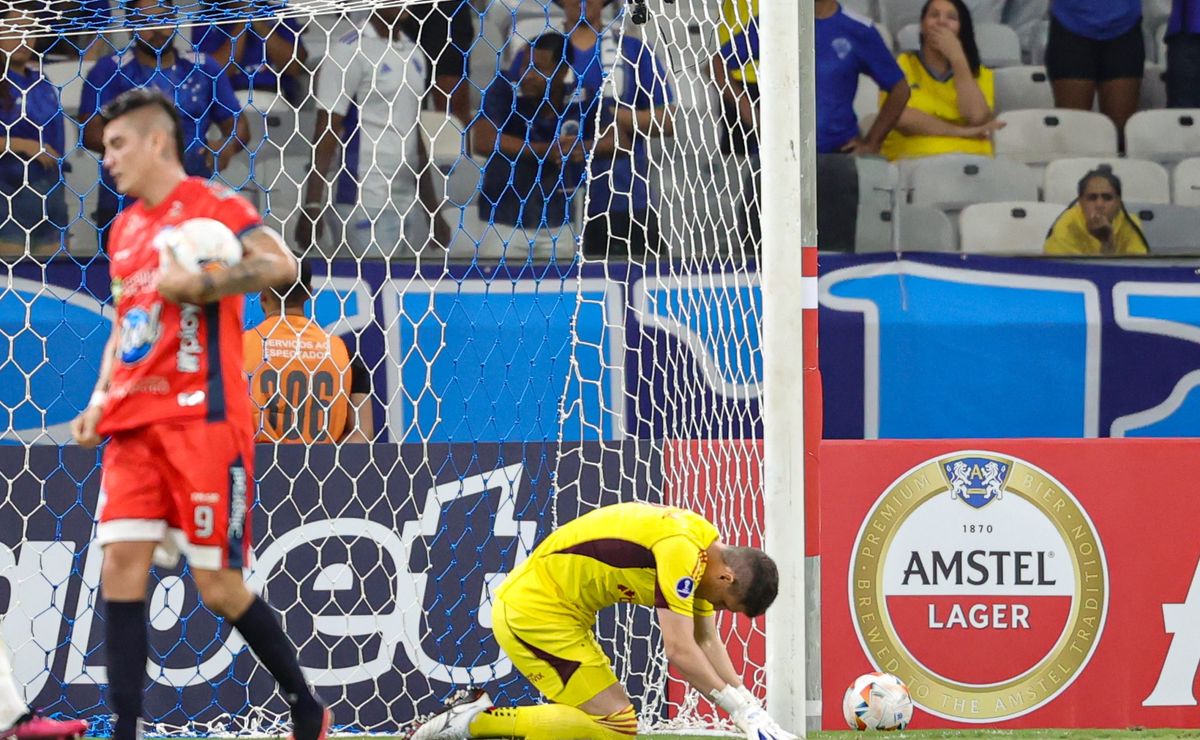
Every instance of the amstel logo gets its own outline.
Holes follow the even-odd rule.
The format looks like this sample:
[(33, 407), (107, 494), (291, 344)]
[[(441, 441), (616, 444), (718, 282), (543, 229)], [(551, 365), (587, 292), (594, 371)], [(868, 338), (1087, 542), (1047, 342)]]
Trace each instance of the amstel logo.
[(1043, 706), (1068, 687), (1087, 664), (1103, 632), (1108, 596), (1108, 576), (1103, 550), (1094, 526), (1073, 495), (1048, 473), (1023, 460), (988, 452), (965, 451), (922, 462), (892, 484), (871, 509), (856, 539), (849, 576), (851, 610), (862, 646), (878, 669), (897, 675), (908, 684), (914, 701), (928, 712), (952, 720), (980, 723), (1011, 719)]

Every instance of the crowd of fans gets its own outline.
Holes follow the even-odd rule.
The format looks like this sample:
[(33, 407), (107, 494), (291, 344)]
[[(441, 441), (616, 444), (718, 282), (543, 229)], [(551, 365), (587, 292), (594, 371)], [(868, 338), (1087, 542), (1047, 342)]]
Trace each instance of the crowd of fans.
[[(278, 215), (299, 250), (325, 246), (353, 256), (393, 258), (468, 242), (473, 257), (569, 261), (579, 247), (588, 256), (635, 257), (670, 254), (660, 235), (653, 157), (655, 141), (675, 135), (676, 96), (665, 52), (620, 18), (621, 0), (501, 0), (482, 5), (454, 0), (381, 8), (337, 20), (313, 44), (312, 19), (265, 17), (212, 24), (185, 19), (171, 0), (126, 0), (119, 19), (106, 0), (81, 2), (79, 17), (50, 17), (37, 0), (18, 0), (6, 10), (0, 43), (6, 74), (0, 81), (0, 120), (7, 132), (0, 158), (0, 254), (41, 257), (68, 253), (71, 221), (86, 218), (100, 236), (124, 204), (101, 169), (94, 210), (70, 216), (84, 196), (68, 186), (68, 148), (84, 147), (101, 160), (102, 105), (130, 87), (157, 86), (173, 97), (187, 124), (181, 142), (188, 174), (213, 178), (240, 160), (251, 171), (245, 185), (257, 178), (245, 93), (259, 90), (287, 101), (312, 130), (267, 131), (267, 137), (299, 139), (309, 158), (272, 190), (291, 185), (295, 207)], [(1145, 64), (1142, 0), (927, 0), (912, 18), (915, 43), (895, 56), (876, 19), (858, 12), (892, 13), (914, 3), (897, 0), (815, 0), (817, 133), (821, 247), (854, 250), (855, 193), (859, 157), (882, 158), (901, 164), (947, 155), (996, 156), (995, 136), (1006, 124), (997, 112), (995, 71), (985, 62), (976, 34), (979, 22), (1009, 24), (1029, 61), (1041, 44), (1056, 107), (1101, 112), (1112, 120), (1120, 137), (1138, 107)], [(721, 154), (739, 170), (728, 193), (740, 199), (737, 238), (753, 250), (758, 243), (758, 0), (722, 0), (716, 53), (704, 70), (720, 103)], [(1174, 0), (1167, 35), (1166, 97), (1173, 107), (1200, 105), (1200, 0)], [(422, 111), (443, 111), (461, 134), (461, 160), (450, 169), (479, 168), (470, 204), (475, 227), (455, 214), (422, 127)], [(39, 61), (76, 58), (84, 82), (78, 108), (63, 109), (57, 87), (41, 77)], [(1066, 250), (1061, 242), (1077, 229), (1055, 228), (1053, 252), (1110, 254), (1117, 221), (1093, 214), (1080, 222), (1092, 241)], [(99, 28), (106, 22), (133, 28), (127, 44), (106, 33), (46, 36), (46, 27)], [(1080, 208), (1092, 181), (1112, 188), (1120, 204), (1121, 181), (1103, 168), (1079, 183)], [(866, 77), (881, 90), (872, 116), (860, 117), (859, 86)], [(497, 65), (486, 85), (470, 69), (484, 44)], [(245, 0), (222, 0), (222, 17), (253, 16)], [(482, 31), (488, 23), (510, 34), (498, 47)], [(1139, 218), (1121, 208), (1120, 221), (1140, 230)], [(520, 28), (522, 17), (542, 23)]]

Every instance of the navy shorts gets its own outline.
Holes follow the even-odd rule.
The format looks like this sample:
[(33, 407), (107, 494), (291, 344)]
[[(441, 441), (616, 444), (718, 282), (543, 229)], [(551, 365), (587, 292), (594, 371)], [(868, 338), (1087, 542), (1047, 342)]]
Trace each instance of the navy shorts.
[(1109, 40), (1096, 40), (1071, 32), (1052, 15), (1049, 41), (1046, 51), (1045, 63), (1050, 80), (1086, 80), (1100, 82), (1125, 78), (1142, 79), (1145, 61), (1145, 49), (1141, 20), (1125, 34)]

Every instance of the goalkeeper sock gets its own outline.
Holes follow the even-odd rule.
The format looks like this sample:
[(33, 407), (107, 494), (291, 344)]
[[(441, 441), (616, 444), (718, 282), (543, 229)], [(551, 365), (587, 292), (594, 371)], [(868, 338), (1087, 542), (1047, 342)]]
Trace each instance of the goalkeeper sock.
[(139, 738), (145, 685), (148, 648), (148, 626), (145, 600), (131, 601), (108, 601), (106, 607), (105, 631), (108, 677), (108, 702), (115, 716), (112, 740), (135, 740)]
[(261, 663), (275, 679), (293, 711), (294, 736), (298, 738), (318, 737), (323, 719), (323, 707), (313, 694), (304, 677), (298, 662), (297, 652), (283, 631), (272, 609), (261, 597), (255, 596), (254, 601), (244, 613), (232, 622)]
[(593, 717), (576, 708), (557, 704), (488, 709), (480, 714), (469, 724), (470, 736), (474, 738), (523, 738), (527, 740), (629, 740), (636, 736), (637, 726), (636, 713), (631, 705), (624, 710), (604, 717)]
[(5, 646), (0, 642), (0, 734), (13, 727), (24, 717), (28, 714), (29, 710), (17, 687), (13, 674), (11, 659)]

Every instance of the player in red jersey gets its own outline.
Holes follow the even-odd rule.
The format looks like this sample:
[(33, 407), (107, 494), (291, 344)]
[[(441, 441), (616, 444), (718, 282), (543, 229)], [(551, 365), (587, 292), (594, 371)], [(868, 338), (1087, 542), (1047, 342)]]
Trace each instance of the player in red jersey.
[[(102, 461), (101, 499), (96, 542), (105, 548), (100, 587), (107, 603), (106, 634), (110, 706), (116, 715), (114, 740), (139, 739), (148, 635), (146, 595), (151, 562), (170, 562), (185, 554), (205, 606), (230, 621), (279, 684), (291, 708), (294, 740), (323, 740), (331, 718), (303, 678), (295, 648), (285, 636), (272, 608), (246, 588), (242, 576), (249, 536), (248, 512), (252, 498), (253, 420), (242, 357), (243, 294), (296, 282), (298, 265), (276, 232), (264, 227), (254, 207), (228, 190), (184, 174), (182, 126), (172, 103), (155, 90), (135, 88), (104, 107), (104, 163), (120, 192), (137, 199), (115, 219), (108, 242), (116, 317), (92, 401), (71, 426), (76, 442), (90, 448), (109, 438)], [(153, 241), (163, 227), (200, 217), (218, 219), (240, 237), (244, 258), (233, 267), (193, 274), (159, 253)]]

